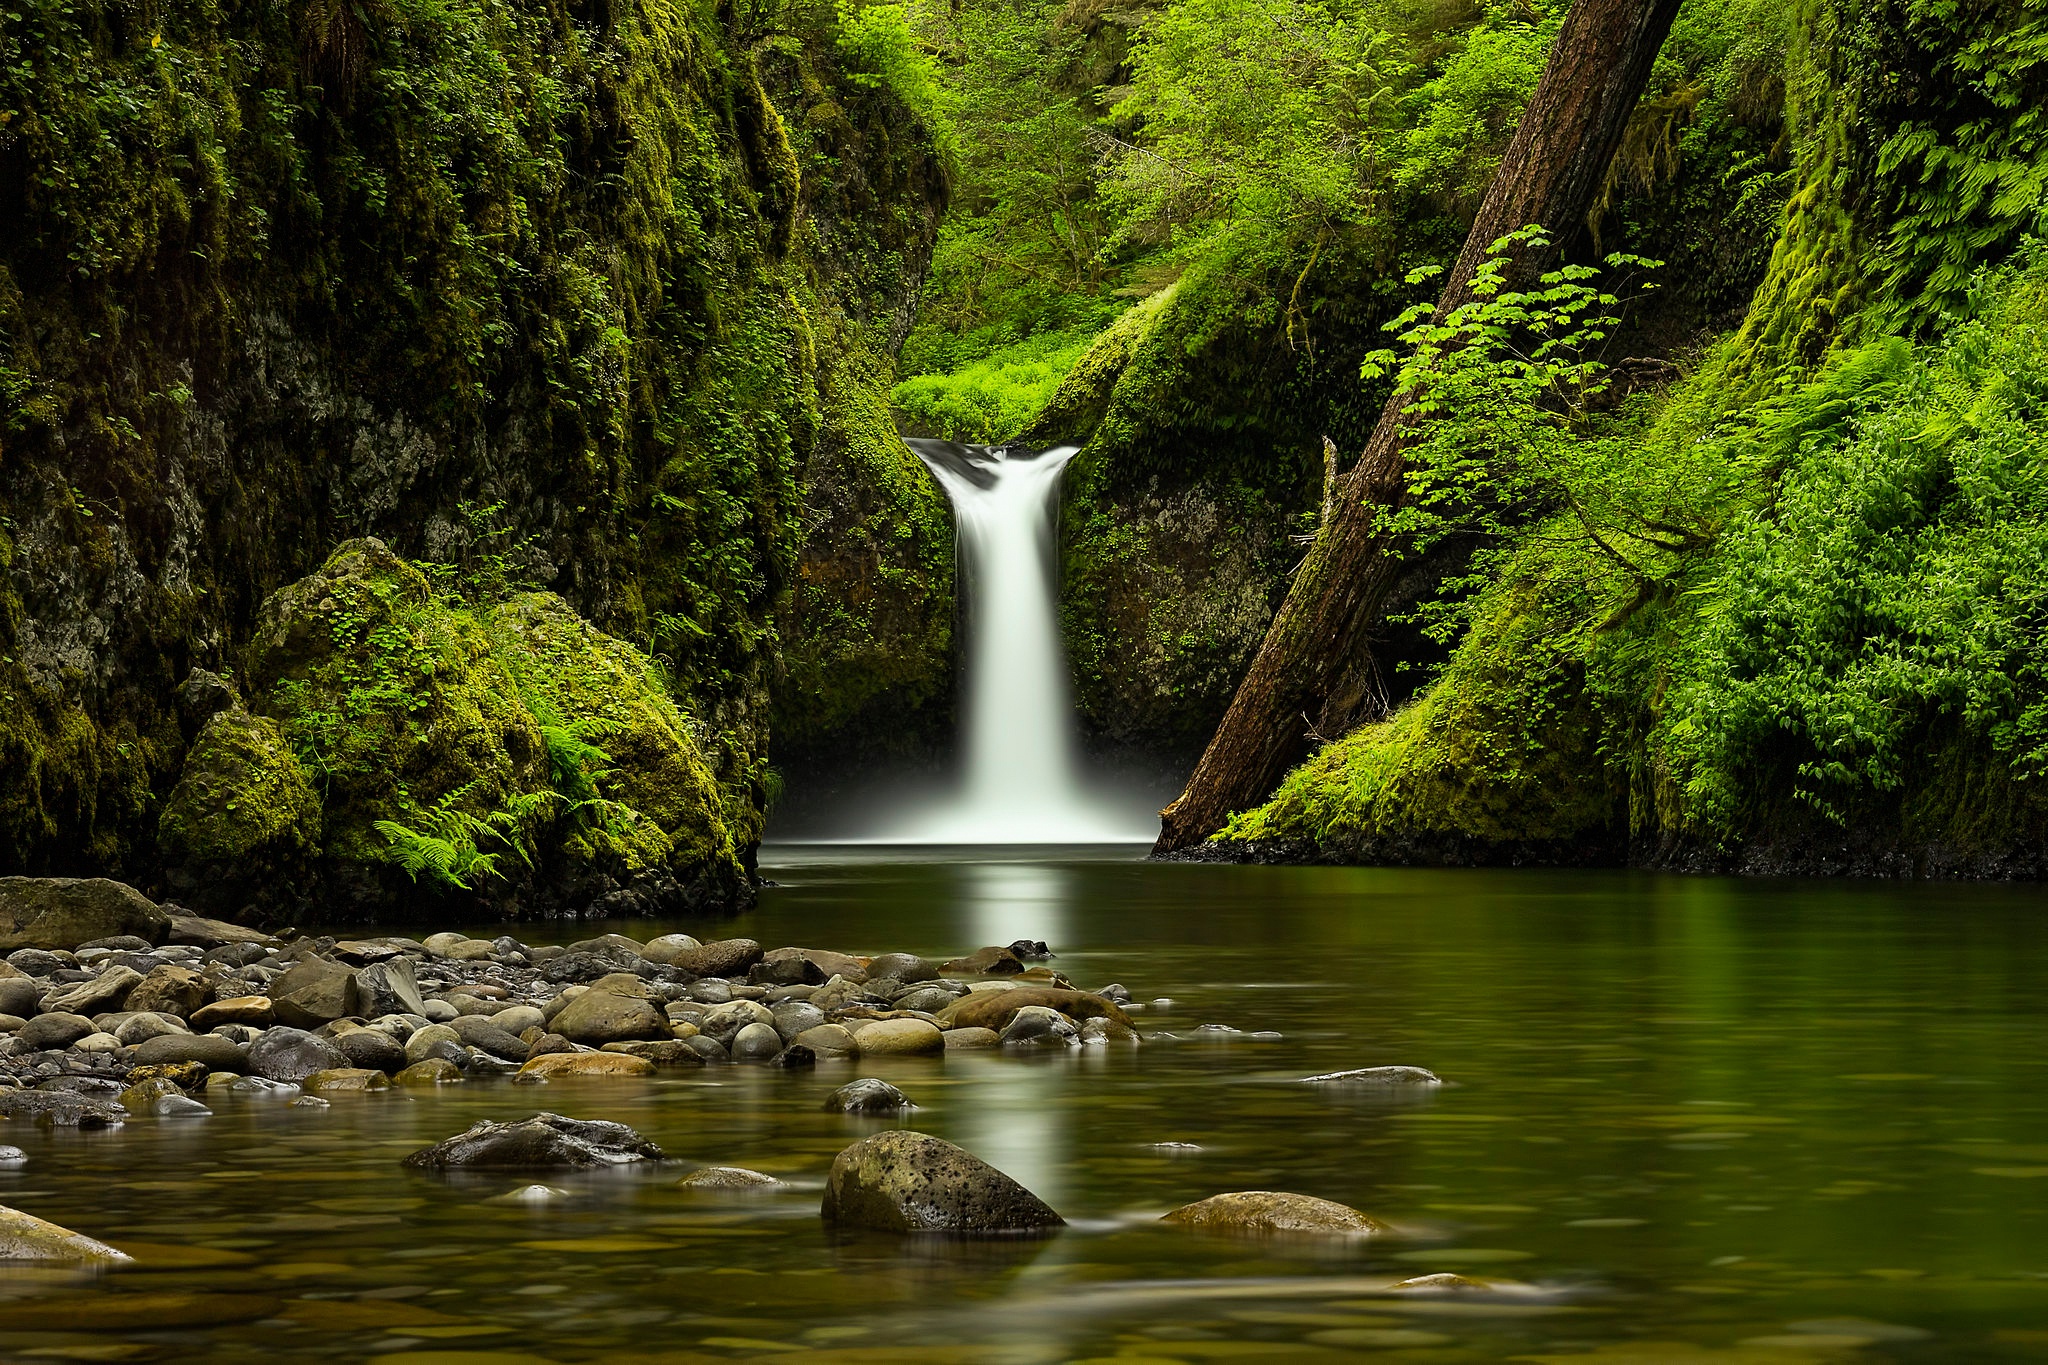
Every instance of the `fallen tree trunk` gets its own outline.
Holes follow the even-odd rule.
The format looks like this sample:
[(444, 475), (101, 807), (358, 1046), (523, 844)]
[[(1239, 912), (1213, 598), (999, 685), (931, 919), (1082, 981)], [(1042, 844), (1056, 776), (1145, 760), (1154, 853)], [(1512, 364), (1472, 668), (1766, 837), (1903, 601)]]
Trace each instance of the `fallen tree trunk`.
[[(1258, 804), (1306, 753), (1312, 736), (1337, 733), (1356, 718), (1359, 697), (1373, 672), (1368, 639), (1398, 581), (1416, 567), (1394, 556), (1377, 526), (1382, 509), (1398, 506), (1406, 494), (1402, 452), (1409, 421), (1399, 394), (1385, 406), (1358, 462), (1340, 483), (1325, 523), (1221, 723), (1179, 798), (1164, 810), (1155, 855), (1186, 847), (1215, 833), (1233, 812)], [(1490, 244), (1525, 225), (1542, 224), (1560, 241), (1582, 222), (1603, 183), (1678, 7), (1678, 0), (1578, 0), (1569, 11), (1542, 75), (1436, 307), (1440, 319), (1471, 299), (1470, 283)], [(1519, 253), (1509, 279), (1518, 285), (1548, 266), (1548, 257), (1532, 250)]]

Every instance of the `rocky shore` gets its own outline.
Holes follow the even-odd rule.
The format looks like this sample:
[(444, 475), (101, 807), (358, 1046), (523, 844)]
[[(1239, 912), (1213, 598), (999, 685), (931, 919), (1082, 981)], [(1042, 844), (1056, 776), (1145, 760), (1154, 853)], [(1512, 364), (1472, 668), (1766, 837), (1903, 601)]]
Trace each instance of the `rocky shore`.
[[(666, 1069), (737, 1065), (795, 1068), (874, 1057), (1141, 1043), (1128, 990), (1117, 983), (1082, 991), (1050, 965), (1047, 944), (1019, 940), (939, 962), (897, 951), (872, 955), (671, 933), (643, 941), (611, 932), (566, 945), (530, 945), (513, 938), (276, 936), (160, 906), (116, 881), (2, 878), (0, 898), (0, 1136), (14, 1123), (110, 1128), (133, 1118), (204, 1119), (218, 1090), (322, 1108), (329, 1094), (444, 1085), (491, 1076), (531, 1086), (566, 1077), (641, 1077)], [(819, 1213), (827, 1222), (888, 1233), (1044, 1234), (1064, 1226), (1063, 1217), (1007, 1175), (941, 1138), (897, 1128), (855, 1141), (833, 1160)], [(510, 1121), (485, 1121), (405, 1159), (419, 1171), (541, 1172), (664, 1160), (660, 1147), (621, 1123), (541, 1112)], [(1388, 1229), (1362, 1212), (1303, 1195), (1254, 1190), (1216, 1196), (1168, 1214), (1168, 1221), (1208, 1233), (1376, 1236)], [(121, 1260), (119, 1250), (12, 1210), (0, 1209), (0, 1259)], [(824, 1108), (849, 1115), (896, 1119), (917, 1108), (900, 1089), (875, 1077), (856, 1077), (830, 1094)], [(1435, 1086), (1438, 1078), (1414, 1067), (1381, 1067), (1303, 1078), (1312, 1084)], [(743, 1167), (695, 1170), (687, 1181), (721, 1190), (778, 1183)], [(20, 1150), (0, 1144), (0, 1161), (21, 1162)]]
[(226, 1086), (316, 1105), (327, 1092), (445, 1084), (497, 1073), (527, 1085), (562, 1076), (639, 1076), (664, 1068), (743, 1064), (795, 1067), (868, 1056), (938, 1054), (950, 1049), (1138, 1043), (1122, 985), (1084, 992), (1047, 964), (1046, 945), (1020, 942), (937, 963), (905, 952), (873, 955), (669, 934), (643, 942), (612, 932), (564, 946), (460, 935), (282, 938), (160, 907), (115, 881), (7, 878), (0, 890), (0, 1116), (86, 1126), (114, 1126), (132, 1114), (203, 1116), (207, 1093)]

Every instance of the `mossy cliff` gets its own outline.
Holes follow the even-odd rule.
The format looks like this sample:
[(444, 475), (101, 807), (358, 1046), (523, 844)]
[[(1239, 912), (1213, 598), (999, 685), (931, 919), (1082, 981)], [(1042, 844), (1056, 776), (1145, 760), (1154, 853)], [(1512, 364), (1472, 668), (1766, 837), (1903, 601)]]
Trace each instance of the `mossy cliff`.
[[(865, 475), (836, 453), (872, 437), (851, 418), (887, 382), (944, 200), (943, 174), (925, 125), (888, 85), (852, 70), (829, 7), (725, 9), (624, 0), (483, 7), (410, 0), (256, 9), (220, 3), (122, 5), (31, 0), (7, 8), (0, 113), (0, 866), (154, 878), (159, 819), (196, 729), (173, 695), (192, 669), (233, 670), (267, 600), (351, 537), (377, 535), (398, 555), (553, 591), (586, 625), (552, 632), (593, 668), (625, 644), (660, 668), (717, 794), (686, 833), (655, 794), (643, 813), (713, 862), (750, 853), (768, 794), (768, 707), (805, 524), (805, 485)], [(294, 675), (276, 667), (249, 683), (250, 720), (215, 724), (210, 763), (259, 767), (278, 742), (256, 718), (294, 724), (269, 691)], [(524, 793), (532, 725), (479, 701), (505, 748), (485, 786)], [(513, 671), (478, 619), (446, 623), (436, 648)], [(320, 848), (370, 837), (331, 788)], [(247, 838), (295, 858), (293, 838), (252, 828), (209, 848)], [(177, 837), (208, 841), (203, 818)]]
[(1622, 862), (1701, 869), (1943, 876), (2048, 876), (2048, 669), (2038, 627), (2048, 529), (2048, 260), (2039, 243), (2048, 226), (2048, 23), (2024, 8), (1905, 4), (1875, 11), (1818, 0), (1799, 7), (1791, 76), (1799, 182), (1750, 316), (1665, 393), (1643, 399), (1602, 438), (1633, 499), (1634, 521), (1600, 546), (1576, 511), (1536, 519), (1473, 600), (1451, 659), (1414, 704), (1329, 746), (1288, 778), (1268, 806), (1239, 816), (1205, 856), (1354, 860)]

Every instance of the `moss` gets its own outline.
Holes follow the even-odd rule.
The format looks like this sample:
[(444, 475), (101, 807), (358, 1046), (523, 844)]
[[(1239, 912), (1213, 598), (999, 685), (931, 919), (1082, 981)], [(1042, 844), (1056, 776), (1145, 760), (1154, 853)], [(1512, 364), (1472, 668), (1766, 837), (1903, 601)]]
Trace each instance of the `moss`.
[(571, 821), (565, 851), (569, 859), (601, 871), (614, 865), (626, 883), (654, 874), (704, 874), (743, 881), (723, 795), (701, 751), (700, 732), (671, 697), (665, 676), (638, 649), (595, 630), (556, 595), (531, 592), (490, 610), (484, 622), (496, 656), (504, 664), (551, 753), (552, 781), (561, 784), (563, 735), (584, 735), (603, 752), (608, 774), (594, 783), (614, 807), (609, 820)]
[[(532, 581), (552, 586), (599, 628), (661, 656), (688, 711), (709, 729), (702, 746), (742, 849), (758, 836), (765, 794), (768, 699), (802, 524), (796, 476), (820, 439), (818, 353), (802, 314), (825, 300), (867, 324), (914, 292), (943, 188), (928, 136), (887, 92), (844, 77), (830, 8), (795, 11), (771, 39), (706, 6), (626, 1), (586, 15), (530, 0), (492, 6), (409, 0), (337, 10), (341, 48), (296, 10), (24, 0), (0, 87), (0, 461), (0, 524), (32, 551), (0, 588), (18, 608), (5, 642), (31, 687), (0, 679), (0, 861), (149, 875), (159, 811), (184, 747), (169, 696), (189, 667), (225, 667), (273, 591), (316, 568), (324, 547), (372, 533), (408, 556), (457, 561), (473, 538), (463, 508), (500, 506)], [(483, 753), (477, 796), (518, 788), (517, 724), (479, 699), (463, 721)], [(438, 705), (443, 674), (485, 667), (474, 621), (434, 617), (426, 642)], [(51, 642), (91, 640), (92, 674), (63, 672)], [(347, 813), (329, 838), (371, 841)]]
[[(248, 663), (249, 708), (214, 716), (194, 746), (165, 815), (161, 837), (174, 882), (233, 910), (250, 903), (280, 918), (310, 899), (326, 914), (353, 919), (401, 914), (455, 892), (503, 914), (668, 912), (729, 906), (750, 894), (732, 825), (735, 809), (702, 755), (703, 729), (675, 702), (665, 673), (633, 646), (596, 630), (556, 594), (528, 593), (481, 606), (437, 594), (419, 571), (373, 539), (341, 545), (320, 571), (274, 595), (263, 607)], [(458, 846), (443, 862), (405, 869), (408, 854), (436, 839)]]
[(159, 848), (169, 870), (169, 887), (183, 903), (208, 912), (237, 913), (252, 900), (287, 886), (306, 885), (321, 845), (321, 799), (309, 773), (285, 739), (283, 729), (275, 720), (235, 707), (209, 717), (188, 754), (178, 781), (164, 807), (159, 827)]

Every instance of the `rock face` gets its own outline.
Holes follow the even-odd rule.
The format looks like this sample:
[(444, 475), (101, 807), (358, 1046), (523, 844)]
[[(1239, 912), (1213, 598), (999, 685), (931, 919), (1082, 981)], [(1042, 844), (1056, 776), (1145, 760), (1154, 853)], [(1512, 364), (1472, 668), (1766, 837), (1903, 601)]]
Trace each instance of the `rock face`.
[(1058, 1214), (1019, 1183), (955, 1145), (924, 1134), (901, 1130), (868, 1137), (840, 1152), (831, 1167), (820, 1213), (827, 1221), (849, 1226), (901, 1233), (924, 1232), (989, 1233), (1040, 1232), (1065, 1225)]
[(1347, 1206), (1314, 1197), (1290, 1193), (1255, 1191), (1221, 1194), (1177, 1209), (1163, 1217), (1167, 1221), (1210, 1232), (1253, 1235), (1280, 1233), (1330, 1234), (1365, 1237), (1389, 1232), (1386, 1225)]
[(69, 950), (98, 939), (132, 935), (154, 944), (164, 942), (171, 929), (170, 916), (130, 886), (107, 879), (0, 877), (0, 954), (24, 948)]
[(508, 1123), (480, 1122), (465, 1132), (405, 1158), (406, 1166), (432, 1170), (460, 1169), (497, 1170), (598, 1167), (662, 1158), (662, 1150), (626, 1125), (603, 1121), (577, 1120), (546, 1112)]
[(110, 1246), (34, 1216), (0, 1205), (0, 1261), (73, 1262), (123, 1262), (131, 1259), (128, 1255)]

